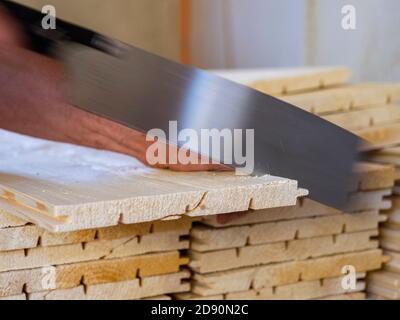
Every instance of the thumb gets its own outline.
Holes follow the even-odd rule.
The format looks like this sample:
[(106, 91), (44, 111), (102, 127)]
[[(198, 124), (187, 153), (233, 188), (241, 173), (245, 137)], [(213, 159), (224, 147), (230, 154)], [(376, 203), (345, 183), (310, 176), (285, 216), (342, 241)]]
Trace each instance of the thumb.
[(14, 20), (10, 14), (4, 8), (0, 7), (0, 45), (19, 46), (24, 46), (26, 42), (22, 29), (18, 23), (18, 22)]

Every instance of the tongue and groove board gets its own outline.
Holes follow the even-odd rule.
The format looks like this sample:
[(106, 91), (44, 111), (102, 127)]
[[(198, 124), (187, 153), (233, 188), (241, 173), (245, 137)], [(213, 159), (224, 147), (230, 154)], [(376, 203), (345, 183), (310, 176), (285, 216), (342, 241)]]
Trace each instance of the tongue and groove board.
[(273, 176), (253, 177), (237, 176), (233, 173), (177, 173), (147, 168), (130, 157), (112, 153), (36, 139), (0, 131), (0, 141), (3, 147), (0, 153), (0, 207), (6, 212), (32, 222), (51, 231), (59, 232), (111, 226), (119, 223), (130, 224), (182, 216), (199, 216), (257, 209), (294, 205), (298, 197), (306, 195), (307, 191), (298, 188), (296, 181)]
[(23, 293), (18, 295), (0, 298), (0, 299), (21, 300), (124, 300), (147, 299), (154, 299), (161, 295), (162, 300), (167, 300), (166, 294), (189, 291), (190, 284), (187, 280), (191, 274), (187, 271), (181, 271), (176, 273), (139, 278), (131, 280), (85, 286), (81, 285), (73, 288), (52, 290), (30, 293)]
[(211, 70), (216, 74), (229, 80), (243, 84), (270, 95), (285, 95), (297, 93), (305, 91), (314, 90), (345, 84), (351, 79), (351, 70), (341, 67), (317, 67), (313, 68), (309, 68), (283, 69), (262, 69), (216, 70)]

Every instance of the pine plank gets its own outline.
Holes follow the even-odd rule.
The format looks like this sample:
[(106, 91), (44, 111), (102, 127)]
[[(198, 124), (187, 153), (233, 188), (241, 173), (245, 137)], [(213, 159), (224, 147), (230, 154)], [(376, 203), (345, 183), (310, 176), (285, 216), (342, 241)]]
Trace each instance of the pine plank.
[[(97, 240), (110, 240), (126, 238), (134, 239), (136, 237), (136, 243), (142, 242), (142, 246), (146, 246), (144, 242), (155, 241), (162, 241), (159, 248), (162, 252), (168, 243), (169, 250), (172, 242), (179, 242), (179, 236), (188, 235), (192, 223), (192, 219), (186, 218), (181, 219), (168, 221), (158, 221), (138, 224), (126, 225), (120, 225), (113, 227), (75, 231), (62, 233), (53, 233), (33, 225), (29, 225), (0, 229), (0, 251), (4, 251), (33, 248), (39, 246), (45, 247), (90, 242)], [(149, 236), (150, 233), (169, 233), (169, 235), (161, 235)], [(178, 249), (180, 246), (171, 249)]]
[(372, 151), (381, 149), (395, 146), (400, 144), (400, 123), (395, 123), (393, 124), (389, 124), (381, 125), (354, 131), (357, 135), (369, 143), (365, 145), (360, 148), (364, 151)]
[(307, 111), (320, 115), (325, 115), (333, 113), (350, 111), (353, 110), (376, 107), (397, 102), (399, 99), (400, 85), (396, 84), (378, 84), (370, 83), (368, 84), (360, 84), (322, 90), (315, 92), (304, 93), (296, 95), (280, 97), (285, 101), (295, 105)]
[(373, 211), (354, 214), (343, 214), (311, 218), (287, 220), (282, 221), (224, 228), (213, 228), (202, 225), (198, 225), (194, 226), (190, 233), (191, 239), (190, 245), (192, 250), (201, 252), (232, 248), (283, 241), (316, 237), (345, 233), (346, 232), (354, 232), (367, 230), (378, 229), (378, 224), (386, 219), (385, 216), (379, 215), (378, 211)]
[(301, 260), (335, 254), (351, 252), (377, 248), (379, 243), (375, 240), (370, 239), (378, 235), (378, 230), (360, 232), (340, 234), (338, 235), (304, 239), (279, 242), (270, 244), (254, 245), (237, 248), (207, 252), (190, 251), (190, 268), (196, 272), (202, 273), (206, 273), (227, 270), (244, 267), (295, 260)]
[(133, 237), (111, 240), (101, 240), (84, 243), (50, 247), (38, 247), (30, 249), (0, 252), (0, 272), (14, 270), (30, 269), (40, 267), (89, 261), (101, 259), (110, 259), (145, 254), (145, 253), (156, 252), (180, 249), (184, 249), (188, 247), (188, 241), (180, 239), (180, 235), (167, 233), (158, 233), (142, 236), (139, 241), (139, 237)]
[(229, 80), (243, 84), (270, 95), (284, 95), (297, 93), (311, 90), (315, 90), (337, 85), (341, 85), (347, 83), (352, 75), (349, 69), (341, 67), (320, 67), (318, 68), (276, 69), (247, 69), (225, 70), (210, 70), (218, 75)]
[(48, 290), (74, 288), (80, 285), (91, 285), (129, 280), (164, 274), (175, 273), (179, 271), (181, 266), (187, 263), (187, 259), (181, 258), (178, 251), (171, 251), (171, 252), (152, 254), (115, 259), (105, 260), (98, 260), (87, 262), (62, 265), (25, 270), (21, 270), (5, 272), (0, 273), (0, 296), (16, 295), (25, 292), (30, 293)]
[(129, 300), (145, 298), (161, 295), (188, 291), (190, 288), (189, 282), (183, 281), (191, 275), (186, 270), (178, 273), (144, 278), (140, 281), (138, 279), (113, 283), (99, 284), (99, 285), (81, 286), (70, 289), (65, 289), (29, 294), (28, 296), (30, 300)]
[(302, 281), (297, 283), (280, 286), (247, 291), (234, 293), (228, 293), (224, 296), (226, 300), (271, 300), (301, 300), (316, 299), (332, 295), (342, 294), (361, 291), (365, 289), (365, 281), (357, 281), (356, 288), (352, 290), (343, 289), (341, 285), (342, 277), (337, 278), (310, 281)]
[(355, 293), (350, 293), (335, 295), (320, 298), (317, 300), (365, 300), (366, 298), (366, 293), (364, 292), (353, 292)]
[(342, 268), (347, 265), (351, 265), (355, 267), (358, 272), (363, 272), (380, 269), (382, 265), (383, 259), (382, 251), (375, 249), (361, 252), (342, 254), (312, 259), (297, 261), (292, 261), (267, 265), (256, 267), (249, 267), (207, 274), (194, 273), (193, 277), (192, 292), (199, 295), (208, 296), (223, 294), (227, 292), (234, 292), (247, 291), (251, 289), (259, 289), (265, 287), (272, 287), (304, 281), (318, 280), (324, 278), (337, 277), (342, 275)]
[(400, 121), (400, 105), (382, 105), (384, 106), (373, 107), (363, 110), (359, 110), (347, 112), (331, 114), (323, 117), (324, 119), (337, 125), (341, 127), (351, 131), (364, 129), (371, 127), (388, 124)]

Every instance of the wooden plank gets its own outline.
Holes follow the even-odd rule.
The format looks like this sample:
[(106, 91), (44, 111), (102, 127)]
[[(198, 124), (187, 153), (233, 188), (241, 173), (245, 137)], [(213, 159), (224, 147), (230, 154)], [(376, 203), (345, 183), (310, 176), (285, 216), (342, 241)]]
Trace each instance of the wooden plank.
[(396, 290), (400, 292), (400, 274), (392, 272), (384, 271), (377, 271), (379, 272), (374, 272), (368, 275), (368, 283), (374, 285), (396, 291)]
[[(192, 219), (186, 218), (181, 219), (169, 221), (160, 221), (129, 225), (120, 225), (113, 227), (97, 229), (92, 229), (61, 233), (52, 233), (46, 230), (33, 225), (29, 225), (0, 229), (0, 251), (4, 251), (33, 248), (38, 246), (47, 247), (87, 242), (91, 242), (95, 240), (111, 240), (125, 238), (137, 238), (137, 243), (141, 242), (142, 246), (145, 246), (144, 242), (155, 241), (161, 241), (159, 249), (162, 252), (168, 243), (168, 250), (182, 248), (178, 244), (176, 248), (171, 248), (172, 242), (179, 243), (179, 237), (188, 234), (191, 227)], [(170, 235), (165, 235), (149, 236), (150, 233), (167, 233)]]
[[(218, 215), (202, 217), (202, 223), (215, 227), (224, 227), (238, 225), (245, 225), (258, 223), (292, 219), (332, 215), (337, 215), (343, 213), (340, 211), (313, 201), (307, 198), (297, 200), (297, 206), (267, 209), (255, 211), (248, 211), (238, 216), (234, 219), (226, 221), (221, 220)], [(386, 210), (391, 208), (391, 200), (386, 198), (393, 192), (389, 188), (382, 190), (376, 190), (375, 186), (379, 186), (379, 180), (375, 183), (367, 181), (370, 179), (364, 179), (356, 176), (353, 185), (365, 186), (364, 190), (352, 193), (350, 196), (347, 212), (357, 212), (379, 210)], [(381, 184), (393, 184), (384, 178)], [(387, 171), (381, 175), (386, 177)], [(377, 171), (382, 170), (377, 167)], [(392, 182), (392, 177), (388, 179)], [(380, 173), (375, 175), (379, 177)]]
[(391, 164), (397, 167), (400, 167), (400, 147), (389, 147), (391, 148), (386, 148), (382, 150), (379, 150), (374, 152), (370, 155), (371, 161), (388, 164)]
[(8, 213), (32, 222), (50, 231), (62, 232), (111, 226), (119, 224), (130, 224), (183, 216), (198, 216), (294, 205), (298, 197), (307, 194), (305, 190), (297, 188), (297, 181), (269, 176), (258, 177), (238, 176), (230, 172), (194, 172), (188, 173), (151, 169), (146, 167), (131, 157), (108, 152), (31, 138), (0, 131), (0, 141), (8, 148), (2, 148), (0, 155), (0, 207)]
[(0, 229), (4, 228), (22, 226), (28, 224), (28, 222), (7, 213), (0, 208)]
[(316, 280), (324, 278), (337, 277), (343, 275), (342, 270), (344, 266), (351, 265), (355, 267), (358, 272), (363, 272), (380, 269), (383, 261), (382, 250), (369, 250), (367, 251), (336, 255), (312, 259), (297, 261), (293, 261), (256, 267), (249, 267), (226, 271), (207, 274), (194, 273), (193, 277), (192, 292), (199, 295), (208, 296), (222, 294), (228, 292), (237, 292), (276, 286), (294, 283), (302, 280), (307, 281)]
[(380, 285), (374, 284), (369, 284), (368, 287), (368, 292), (378, 296), (380, 296), (386, 299), (395, 300), (399, 300), (400, 298), (400, 291), (396, 290), (388, 289), (390, 288), (381, 287)]
[(382, 248), (393, 251), (398, 252), (400, 251), (400, 232), (397, 230), (393, 230), (386, 228), (381, 228), (380, 230), (381, 236), (380, 240)]
[(400, 274), (400, 253), (398, 253), (391, 251), (385, 250), (385, 255), (386, 255), (390, 258), (388, 262), (386, 262), (385, 266), (385, 270), (396, 273)]
[(88, 262), (62, 265), (25, 270), (21, 270), (5, 272), (0, 273), (0, 296), (15, 295), (24, 292), (30, 293), (48, 290), (73, 288), (82, 285), (92, 285), (122, 281), (152, 276), (178, 272), (181, 266), (187, 263), (187, 259), (181, 258), (179, 252), (175, 251), (165, 253), (153, 254), (106, 260), (97, 260)]
[(2, 297), (0, 295), (0, 300), (14, 300), (12, 301), (19, 300), (27, 300), (26, 294), (19, 294), (21, 295), (17, 295)]
[(0, 272), (14, 270), (28, 269), (46, 266), (65, 264), (103, 259), (110, 259), (145, 254), (145, 253), (165, 251), (179, 249), (184, 249), (188, 247), (188, 241), (180, 239), (179, 235), (166, 233), (157, 233), (143, 236), (139, 240), (138, 236), (112, 240), (101, 240), (84, 243), (50, 247), (38, 247), (30, 249), (0, 252)]
[(379, 223), (386, 220), (385, 216), (379, 215), (379, 211), (373, 211), (354, 214), (342, 214), (312, 218), (298, 219), (241, 226), (222, 228), (214, 228), (202, 225), (197, 225), (192, 229), (190, 234), (191, 238), (190, 245), (192, 250), (201, 252), (232, 248), (268, 243), (290, 240), (317, 237), (352, 232), (377, 229)]
[(353, 132), (369, 143), (361, 147), (362, 151), (372, 151), (395, 146), (400, 144), (400, 123), (381, 125), (354, 131)]
[(364, 290), (366, 285), (364, 281), (357, 281), (355, 289), (351, 290), (344, 289), (341, 284), (342, 280), (342, 276), (338, 278), (325, 279), (310, 281), (302, 281), (297, 283), (274, 287), (258, 289), (259, 290), (251, 290), (243, 292), (232, 293), (228, 293), (224, 296), (226, 300), (242, 300), (246, 299), (257, 300), (301, 300), (316, 299), (332, 295), (342, 294), (354, 292), (358, 292)]
[(306, 93), (290, 96), (280, 97), (285, 101), (295, 105), (307, 111), (320, 115), (325, 115), (333, 113), (342, 112), (364, 108), (371, 108), (397, 102), (399, 98), (400, 85), (396, 84), (371, 84), (361, 84), (323, 90), (315, 92)]
[(386, 165), (378, 164), (367, 162), (359, 162), (354, 166), (351, 191), (355, 192), (358, 191), (368, 191), (380, 189), (384, 189), (393, 188), (396, 177), (396, 171), (393, 165)]
[(350, 293), (337, 295), (329, 296), (317, 299), (320, 300), (365, 300), (366, 298), (366, 293), (364, 292), (353, 292), (355, 293)]
[(400, 121), (400, 105), (381, 105), (383, 106), (373, 107), (363, 110), (359, 110), (347, 112), (331, 114), (323, 117), (324, 119), (348, 130), (359, 130), (371, 127), (398, 122)]
[(370, 239), (378, 235), (378, 230), (368, 231), (305, 239), (286, 241), (269, 244), (255, 245), (223, 250), (207, 252), (197, 252), (190, 249), (190, 261), (189, 265), (192, 270), (201, 273), (206, 273), (227, 270), (249, 266), (253, 266), (293, 260), (301, 260), (335, 254), (359, 251), (376, 248), (378, 247), (378, 241)]
[(82, 286), (70, 289), (65, 289), (29, 294), (28, 297), (31, 300), (129, 300), (145, 298), (160, 295), (189, 291), (190, 287), (189, 283), (185, 281), (191, 274), (187, 271), (183, 271), (178, 273), (144, 278), (139, 281), (139, 279), (118, 282), (87, 286), (86, 287)]
[(244, 214), (226, 222), (222, 222), (217, 215), (203, 217), (201, 221), (205, 224), (215, 227), (224, 227), (242, 225), (246, 225), (265, 222), (289, 220), (299, 218), (313, 217), (322, 216), (337, 215), (341, 213), (339, 210), (323, 205), (308, 198), (298, 199), (296, 206), (267, 209), (245, 212)]
[(216, 70), (210, 70), (214, 73), (229, 80), (243, 84), (270, 95), (284, 95), (319, 89), (347, 83), (351, 76), (351, 70), (341, 67), (323, 67), (321, 68), (273, 69), (256, 69)]

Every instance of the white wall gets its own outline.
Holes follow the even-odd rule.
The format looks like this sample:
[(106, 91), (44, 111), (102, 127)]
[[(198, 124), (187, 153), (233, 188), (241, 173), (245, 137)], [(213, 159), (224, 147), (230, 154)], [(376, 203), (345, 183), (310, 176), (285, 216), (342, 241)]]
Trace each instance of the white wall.
[[(400, 0), (192, 0), (194, 4), (192, 50), (193, 64), (206, 68), (280, 67), (285, 66), (318, 65), (346, 65), (354, 70), (356, 80), (372, 81), (395, 80), (400, 81)], [(341, 10), (344, 4), (355, 5), (357, 17), (357, 30), (349, 31), (343, 30), (341, 26), (342, 15)]]
[(192, 28), (192, 62), (197, 66), (204, 68), (214, 68), (291, 66), (302, 65), (304, 60), (305, 51), (303, 46), (305, 34), (304, 24), (305, 8), (303, 0), (192, 0), (193, 7)]

